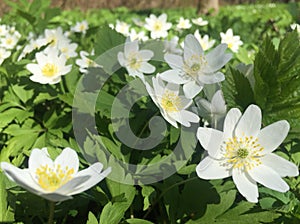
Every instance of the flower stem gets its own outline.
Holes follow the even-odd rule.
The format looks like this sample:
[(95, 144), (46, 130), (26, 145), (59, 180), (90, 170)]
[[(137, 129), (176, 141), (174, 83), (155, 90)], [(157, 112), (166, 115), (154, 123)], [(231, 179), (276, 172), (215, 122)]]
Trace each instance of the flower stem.
[(49, 213), (48, 224), (54, 224), (54, 214), (55, 206), (55, 202), (51, 201), (49, 201)]

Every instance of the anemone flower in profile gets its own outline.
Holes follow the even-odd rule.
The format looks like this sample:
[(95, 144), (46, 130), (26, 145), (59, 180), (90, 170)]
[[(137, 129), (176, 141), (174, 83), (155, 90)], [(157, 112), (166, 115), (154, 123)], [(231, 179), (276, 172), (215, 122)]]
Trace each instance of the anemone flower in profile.
[(57, 202), (72, 199), (72, 195), (78, 194), (89, 189), (101, 181), (111, 172), (111, 168), (108, 168), (102, 172), (103, 166), (100, 162), (95, 163), (86, 169), (78, 171), (79, 165), (79, 161), (77, 153), (72, 148), (65, 148), (57, 158), (53, 161), (49, 156), (47, 149), (43, 148), (44, 149), (33, 149), (29, 158), (28, 167), (29, 168), (23, 169), (16, 167), (9, 163), (5, 162), (0, 163), (1, 168), (8, 178), (30, 192), (45, 198), (50, 201)]
[(149, 94), (153, 101), (159, 109), (163, 117), (172, 125), (177, 128), (178, 127), (177, 122), (181, 124), (186, 127), (190, 127), (192, 125), (189, 123), (199, 123), (199, 117), (195, 114), (187, 110), (186, 109), (192, 104), (192, 100), (185, 97), (179, 95), (179, 85), (171, 83), (165, 85), (161, 79), (157, 76), (152, 78), (153, 89), (147, 82), (146, 84), (146, 88)]
[(225, 118), (223, 132), (210, 128), (198, 128), (197, 137), (203, 147), (209, 154), (200, 162), (196, 168), (197, 175), (203, 179), (218, 179), (225, 178), (232, 176), (234, 182), (239, 192), (250, 202), (256, 203), (258, 200), (258, 191), (257, 182), (268, 188), (281, 192), (285, 192), (289, 190), (289, 185), (281, 178), (288, 176), (299, 176), (298, 167), (294, 164), (271, 152), (273, 152), (281, 144), (288, 134), (289, 128), (289, 123), (284, 120), (278, 121), (261, 129), (262, 116), (260, 108), (255, 105), (250, 105), (242, 115), (240, 110), (236, 108), (231, 109)]

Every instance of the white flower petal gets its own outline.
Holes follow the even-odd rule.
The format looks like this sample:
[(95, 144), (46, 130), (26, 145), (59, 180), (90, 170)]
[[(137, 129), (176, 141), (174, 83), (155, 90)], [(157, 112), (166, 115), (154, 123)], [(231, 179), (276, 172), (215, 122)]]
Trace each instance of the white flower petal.
[(288, 122), (284, 120), (282, 120), (271, 124), (267, 126), (261, 130), (260, 131), (257, 137), (258, 139), (258, 143), (265, 149), (261, 152), (265, 154), (270, 153), (279, 147), (279, 146), (287, 136), (289, 129), (290, 126)]
[(293, 163), (275, 154), (271, 153), (270, 153), (268, 154), (267, 154), (260, 159), (261, 161), (264, 165), (269, 167), (279, 174), (282, 177), (290, 176), (290, 177), (299, 175), (299, 168)]
[(223, 73), (221, 72), (215, 72), (217, 73), (206, 74), (202, 74), (198, 76), (198, 80), (202, 83), (207, 84), (212, 84), (224, 81), (225, 79), (225, 77)]
[(62, 151), (60, 155), (58, 155), (54, 162), (55, 165), (59, 165), (62, 167), (68, 167), (68, 169), (73, 169), (75, 174), (78, 172), (79, 165), (79, 161), (77, 153), (72, 149), (67, 147)]
[(186, 127), (190, 127), (190, 122), (194, 123), (198, 123), (199, 121), (199, 117), (195, 114), (189, 111), (185, 110), (181, 110), (178, 114), (178, 119), (177, 121)]
[(125, 42), (124, 51), (125, 57), (128, 58), (128, 56), (132, 53), (138, 52), (139, 48), (138, 43), (138, 41), (134, 41), (132, 42), (128, 40)]
[(182, 69), (184, 65), (184, 63), (182, 57), (178, 55), (172, 54), (165, 54), (164, 58), (165, 60), (172, 69), (177, 69), (182, 70)]
[(124, 67), (126, 63), (125, 61), (125, 57), (123, 52), (119, 52), (117, 56), (118, 57), (118, 61), (122, 67)]
[(235, 134), (237, 137), (252, 136), (255, 138), (256, 138), (260, 131), (261, 126), (262, 116), (261, 111), (259, 107), (255, 105), (250, 105), (248, 107), (239, 121), (236, 127)]
[(221, 145), (223, 141), (223, 132), (216, 130), (217, 129), (199, 127), (197, 131), (197, 137), (200, 143), (204, 149), (208, 151), (208, 153), (211, 157), (216, 158), (219, 156), (220, 150)]
[(220, 69), (232, 58), (232, 54), (226, 54), (224, 53), (227, 48), (227, 44), (220, 44), (206, 55), (206, 57), (209, 67), (212, 68), (212, 72), (216, 71)]
[(256, 183), (248, 174), (244, 172), (239, 169), (233, 169), (232, 172), (232, 177), (235, 184), (238, 190), (249, 202), (256, 203), (258, 202), (258, 196), (259, 196), (258, 192), (258, 188)]
[(56, 193), (44, 193), (46, 194), (42, 194), (38, 195), (50, 201), (57, 202), (61, 202), (63, 201), (72, 199), (74, 197), (69, 196)]
[(185, 83), (183, 86), (183, 91), (186, 97), (190, 99), (194, 98), (196, 95), (200, 93), (203, 88), (203, 87), (204, 86), (200, 85), (194, 81), (192, 81)]
[(152, 65), (146, 62), (142, 62), (141, 64), (141, 68), (140, 66), (139, 71), (141, 71), (143, 73), (150, 74), (154, 72), (155, 71), (155, 67)]
[(92, 165), (86, 169), (81, 171), (76, 175), (78, 176), (76, 177), (89, 175), (90, 177), (87, 181), (83, 182), (82, 185), (73, 190), (70, 195), (78, 194), (91, 188), (97, 184), (101, 181), (106, 177), (108, 176), (108, 175), (111, 171), (111, 167), (108, 168), (102, 172), (103, 165), (99, 162)]
[(153, 51), (149, 50), (140, 50), (138, 54), (139, 54), (139, 55), (143, 60), (144, 61), (149, 61), (154, 55)]
[(220, 90), (218, 90), (214, 95), (211, 101), (212, 113), (223, 114), (227, 113), (226, 112), (226, 106), (225, 101), (223, 97), (222, 91)]
[(92, 177), (88, 175), (85, 176), (76, 176), (69, 181), (65, 184), (60, 187), (51, 193), (54, 193), (64, 195), (71, 195), (74, 190), (75, 189), (80, 186), (85, 182), (89, 180)]
[(186, 79), (182, 77), (181, 72), (180, 70), (168, 70), (164, 72), (160, 74), (159, 73), (159, 77), (161, 77), (161, 79), (166, 80), (164, 81), (171, 82), (177, 84), (182, 84), (187, 83), (188, 79), (187, 81)]
[(220, 161), (215, 160), (211, 158), (209, 156), (204, 159), (197, 165), (196, 170), (198, 176), (203, 179), (220, 179), (225, 178), (230, 176), (230, 172), (228, 169), (221, 165)]
[(37, 148), (33, 149), (30, 155), (28, 162), (28, 168), (32, 177), (32, 178), (36, 178), (36, 170), (42, 166), (46, 166), (46, 164), (49, 168), (53, 168), (54, 166), (54, 164), (52, 160), (49, 156), (48, 151), (47, 153), (46, 148), (40, 149), (35, 149)]
[(224, 140), (234, 137), (233, 134), (234, 131), (238, 122), (242, 115), (241, 111), (240, 110), (236, 108), (232, 108), (227, 114), (224, 123)]
[(1, 162), (0, 164), (3, 171), (7, 176), (8, 178), (16, 183), (22, 187), (30, 192), (35, 194), (40, 195), (45, 192), (34, 180), (31, 175), (29, 169), (20, 169), (6, 162)]
[(157, 96), (161, 96), (163, 95), (165, 90), (165, 86), (163, 82), (160, 77), (161, 76), (156, 76), (158, 77), (153, 77), (152, 80), (153, 84), (154, 92), (156, 95)]
[(185, 37), (184, 44), (184, 58), (185, 60), (190, 58), (190, 55), (193, 54), (201, 55), (203, 54), (203, 50), (199, 42), (195, 37), (194, 35), (190, 34), (189, 34)]
[(281, 192), (285, 192), (289, 190), (289, 187), (285, 181), (281, 178), (279, 174), (274, 171), (274, 170), (263, 164), (257, 166), (252, 169), (249, 170), (249, 175), (257, 182), (263, 185), (268, 188)]
[(27, 71), (28, 70), (33, 74), (38, 74), (36, 73), (41, 74), (41, 69), (39, 65), (37, 64), (27, 64), (26, 67)]
[(162, 115), (165, 119), (166, 121), (170, 123), (170, 124), (176, 128), (178, 128), (178, 126), (176, 120), (168, 114), (161, 108), (160, 111)]

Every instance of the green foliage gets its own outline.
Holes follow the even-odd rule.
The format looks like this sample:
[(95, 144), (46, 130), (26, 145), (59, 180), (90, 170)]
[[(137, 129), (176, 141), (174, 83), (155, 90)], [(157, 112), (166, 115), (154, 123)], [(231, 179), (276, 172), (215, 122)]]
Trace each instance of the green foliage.
[(300, 82), (299, 78), (300, 64), (300, 51), (298, 34), (295, 32), (290, 32), (279, 43), (278, 49), (276, 49), (271, 40), (267, 38), (255, 58), (254, 64), (253, 75), (249, 70), (239, 71), (238, 69), (230, 68), (226, 75), (226, 79), (222, 87), (226, 101), (230, 107), (238, 107), (244, 110), (251, 102), (259, 105), (263, 112), (263, 124), (267, 125), (279, 120), (288, 120), (291, 126), (290, 138), (297, 138), (300, 134), (299, 130), (300, 118), (299, 114), (300, 107), (299, 100)]

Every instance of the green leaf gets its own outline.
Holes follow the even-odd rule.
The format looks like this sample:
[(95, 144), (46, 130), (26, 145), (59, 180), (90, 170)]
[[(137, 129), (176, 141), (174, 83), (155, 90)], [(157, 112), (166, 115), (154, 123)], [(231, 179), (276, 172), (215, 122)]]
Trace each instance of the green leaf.
[(25, 90), (24, 87), (17, 85), (13, 85), (12, 88), (14, 92), (19, 98), (23, 103), (25, 103), (30, 99), (33, 97), (34, 93), (35, 92), (31, 89), (32, 90)]
[(155, 224), (149, 221), (135, 218), (132, 219), (128, 219), (124, 221), (127, 223), (132, 224)]
[(142, 195), (144, 198), (144, 204), (143, 211), (147, 210), (150, 207), (151, 203), (156, 195), (155, 189), (151, 186), (142, 186)]
[(300, 69), (300, 45), (297, 32), (287, 33), (287, 34), (280, 42), (278, 49), (276, 50), (270, 39), (266, 39), (260, 51), (255, 58), (254, 67), (254, 75), (255, 79), (254, 92), (254, 97), (256, 102), (261, 108), (263, 112), (263, 122), (265, 126), (276, 121), (285, 119), (291, 124), (291, 130), (289, 134), (289, 138), (294, 138), (300, 136), (300, 81), (299, 77)]
[(88, 220), (87, 220), (86, 224), (99, 224), (98, 220), (97, 219), (92, 212), (89, 212), (88, 216)]
[(217, 218), (217, 222), (215, 223), (224, 223), (240, 224), (243, 219), (243, 223), (247, 224), (258, 223), (270, 223), (280, 216), (280, 214), (276, 214), (275, 212), (271, 211), (260, 211), (262, 210), (256, 211), (251, 211), (251, 209), (256, 205), (254, 204), (249, 202), (243, 201), (233, 208), (229, 210), (224, 214)]
[(103, 224), (110, 224), (119, 223), (124, 216), (125, 213), (132, 203), (135, 196), (135, 187), (133, 186), (115, 182), (109, 179), (106, 180), (106, 181), (112, 197), (112, 201), (105, 205), (105, 206), (102, 211), (100, 218), (100, 223)]
[(252, 89), (249, 81), (244, 74), (243, 74), (238, 70), (231, 68), (230, 69), (226, 74), (226, 78), (224, 82), (223, 83), (222, 88), (225, 100), (229, 108), (238, 107), (241, 109), (245, 108), (252, 103), (254, 103), (254, 98), (253, 91)]
[(233, 205), (235, 198), (236, 194), (236, 190), (231, 190), (227, 192), (222, 192), (219, 194), (220, 198), (220, 203), (218, 204), (208, 204), (207, 207), (206, 211), (203, 217), (202, 217), (196, 221), (191, 221), (186, 223), (210, 223), (215, 223), (218, 216), (222, 215), (223, 214)]
[(94, 48), (95, 50), (95, 55), (100, 55), (109, 50), (119, 45), (121, 45), (125, 43), (125, 37), (121, 34), (112, 29), (108, 26), (105, 26), (100, 28), (96, 35), (96, 40)]
[(10, 208), (9, 207), (7, 201), (8, 203), (7, 196), (8, 198), (6, 187), (6, 181), (7, 183), (4, 173), (0, 172), (0, 221), (1, 223), (8, 222), (13, 222), (14, 220), (14, 214)]

